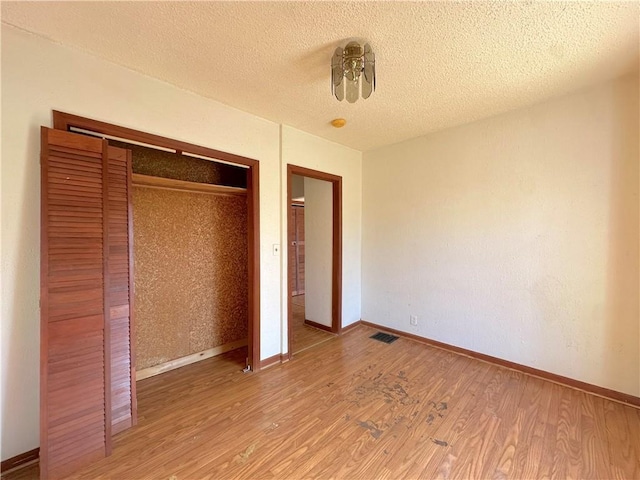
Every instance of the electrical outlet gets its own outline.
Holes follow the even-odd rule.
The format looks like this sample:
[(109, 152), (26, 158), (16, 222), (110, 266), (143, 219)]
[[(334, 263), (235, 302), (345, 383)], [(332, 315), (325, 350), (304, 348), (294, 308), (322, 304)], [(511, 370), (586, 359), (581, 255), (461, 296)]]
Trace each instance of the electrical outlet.
[(418, 324), (418, 317), (414, 315), (411, 315), (410, 318), (410, 325), (415, 326), (419, 325)]

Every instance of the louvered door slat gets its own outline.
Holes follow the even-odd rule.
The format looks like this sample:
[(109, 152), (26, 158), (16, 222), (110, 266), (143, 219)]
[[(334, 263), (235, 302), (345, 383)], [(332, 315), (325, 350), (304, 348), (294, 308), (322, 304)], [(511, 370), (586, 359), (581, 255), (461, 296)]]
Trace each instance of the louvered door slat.
[(109, 146), (108, 163), (108, 195), (109, 303), (109, 313), (111, 337), (110, 359), (111, 363), (111, 410), (113, 435), (133, 426), (136, 422), (135, 405), (135, 378), (132, 367), (131, 316), (131, 255), (130, 235), (131, 223), (129, 207), (130, 201), (129, 195), (131, 180), (131, 155), (129, 151)]
[(41, 292), (41, 478), (56, 478), (66, 475), (81, 466), (106, 455), (110, 448), (110, 412), (106, 408), (109, 391), (105, 386), (105, 348), (104, 243), (104, 200), (108, 195), (103, 180), (105, 141), (44, 128), (42, 132), (42, 241)]

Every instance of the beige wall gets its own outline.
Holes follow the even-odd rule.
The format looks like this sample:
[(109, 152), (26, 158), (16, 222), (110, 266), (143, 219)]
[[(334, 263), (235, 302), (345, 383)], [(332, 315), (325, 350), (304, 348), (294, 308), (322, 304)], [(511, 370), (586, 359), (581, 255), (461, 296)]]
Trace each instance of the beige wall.
[[(638, 76), (630, 76), (570, 96), (366, 153), (363, 159), (363, 319), (408, 332), (630, 394), (640, 395), (638, 225), (639, 213)], [(418, 315), (418, 327), (410, 326), (409, 315)]]
[(331, 327), (332, 323), (332, 282), (333, 200), (333, 186), (331, 182), (304, 177), (305, 213), (304, 217), (305, 233), (305, 319)]
[(304, 177), (296, 175), (292, 175), (292, 199), (304, 198)]

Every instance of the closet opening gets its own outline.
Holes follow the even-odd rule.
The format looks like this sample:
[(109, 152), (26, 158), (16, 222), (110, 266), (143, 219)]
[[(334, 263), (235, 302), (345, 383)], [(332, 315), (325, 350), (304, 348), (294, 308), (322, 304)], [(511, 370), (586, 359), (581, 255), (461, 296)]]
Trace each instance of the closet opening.
[[(223, 343), (181, 356), (187, 364), (199, 357), (205, 358), (221, 352), (234, 347), (243, 348), (244, 338), (232, 338), (245, 332), (247, 354), (245, 369), (257, 371), (260, 364), (259, 326), (260, 322), (259, 297), (259, 162), (248, 158), (62, 112), (53, 111), (53, 121), (55, 129), (92, 135), (107, 139), (110, 144), (122, 146), (132, 151), (132, 203), (134, 259), (136, 259), (136, 217), (143, 219), (145, 215), (136, 215), (136, 210), (151, 209), (151, 197), (158, 196), (171, 197), (175, 203), (167, 213), (178, 216), (180, 208), (188, 210), (187, 205), (196, 202), (202, 210), (205, 204), (211, 206), (206, 224), (193, 228), (190, 234), (210, 239), (215, 229), (213, 223), (229, 215), (223, 208), (228, 207), (238, 216), (244, 219), (244, 226), (227, 224), (223, 229), (231, 238), (216, 237), (223, 247), (230, 246), (238, 251), (245, 250), (240, 254), (242, 265), (238, 265), (238, 257), (229, 263), (229, 251), (213, 261), (210, 257), (206, 262), (216, 262), (223, 267), (223, 280), (242, 279), (245, 284), (244, 292), (232, 294), (236, 300), (224, 303), (220, 294), (207, 303), (198, 300), (204, 285), (195, 285), (190, 297), (193, 301), (193, 309), (203, 311), (217, 307), (226, 315), (246, 317), (245, 327), (233, 333), (233, 327), (207, 333), (208, 342), (195, 341), (196, 331), (206, 327), (193, 318), (192, 347), (185, 350), (188, 341), (183, 330), (180, 335), (183, 348), (179, 350), (173, 347), (173, 356), (202, 347), (207, 343)], [(171, 359), (163, 360), (168, 356), (151, 353), (149, 359), (143, 359), (145, 367), (137, 366), (138, 370), (154, 367), (148, 364), (160, 361), (158, 371), (165, 371), (172, 368)], [(149, 299), (145, 314), (159, 309)], [(170, 268), (165, 265), (154, 274), (171, 274)], [(192, 280), (192, 276), (183, 270), (177, 276)], [(159, 345), (167, 342), (156, 335), (154, 341)], [(152, 275), (153, 268), (148, 268), (142, 275)], [(177, 304), (168, 307), (175, 312), (181, 307)], [(149, 370), (138, 378), (144, 378), (153, 372)], [(190, 213), (202, 220), (202, 214)], [(173, 270), (178, 273), (179, 267), (174, 265)], [(231, 272), (236, 266), (241, 272)], [(135, 328), (141, 328), (136, 318)], [(150, 238), (149, 232), (140, 234)], [(140, 294), (136, 290), (133, 301)], [(138, 309), (134, 303), (133, 314)], [(137, 284), (134, 264), (134, 279)], [(170, 223), (166, 217), (164, 223)]]
[(247, 358), (248, 332), (247, 211), (246, 184), (246, 168), (113, 140), (109, 144), (132, 151), (132, 191), (134, 300), (136, 368), (136, 379), (140, 380), (237, 349), (243, 351), (234, 353), (233, 358), (242, 362)]

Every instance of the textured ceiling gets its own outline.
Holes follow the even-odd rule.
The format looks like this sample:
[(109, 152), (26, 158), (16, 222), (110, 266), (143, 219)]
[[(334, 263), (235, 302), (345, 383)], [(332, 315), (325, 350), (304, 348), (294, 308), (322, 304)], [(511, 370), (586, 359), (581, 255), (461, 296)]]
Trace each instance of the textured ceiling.
[[(240, 109), (364, 151), (531, 104), (638, 70), (639, 2), (612, 3), (601, 2), (173, 2), (2, 2), (2, 21), (85, 51)], [(376, 53), (377, 91), (368, 99), (349, 104), (335, 100), (330, 93), (329, 68), (332, 52), (350, 39), (367, 39)], [(328, 124), (335, 117), (347, 118), (347, 126), (338, 130)]]

